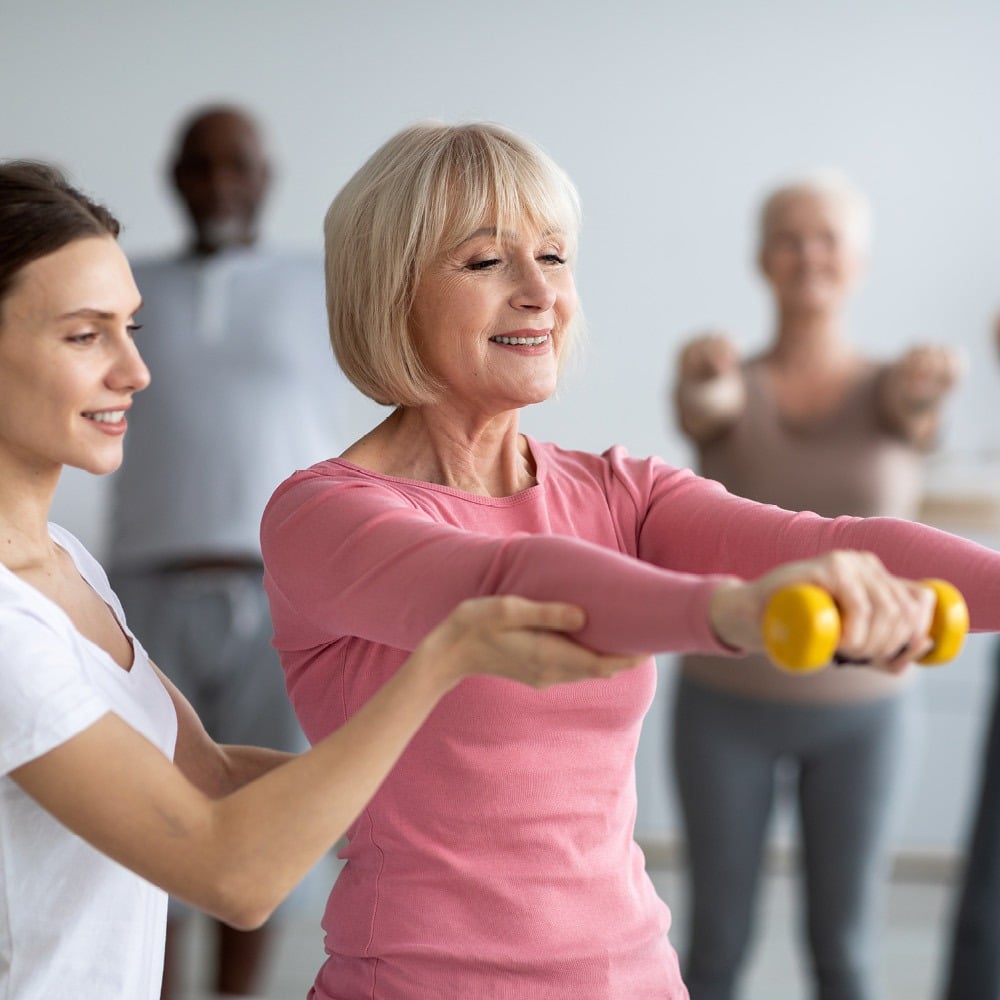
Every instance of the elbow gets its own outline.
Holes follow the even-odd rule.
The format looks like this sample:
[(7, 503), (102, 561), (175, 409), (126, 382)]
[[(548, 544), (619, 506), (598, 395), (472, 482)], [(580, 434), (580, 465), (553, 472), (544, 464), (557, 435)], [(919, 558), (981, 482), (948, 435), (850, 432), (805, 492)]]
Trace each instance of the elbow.
[(239, 931), (252, 931), (260, 928), (270, 917), (281, 901), (281, 896), (276, 893), (269, 893), (266, 886), (249, 884), (245, 878), (229, 878), (221, 876), (213, 882), (208, 898), (201, 901), (200, 907), (216, 919)]
[(216, 915), (219, 920), (236, 930), (245, 932), (254, 931), (262, 927), (274, 912), (275, 907), (261, 908), (254, 908), (245, 907), (234, 909), (227, 915)]

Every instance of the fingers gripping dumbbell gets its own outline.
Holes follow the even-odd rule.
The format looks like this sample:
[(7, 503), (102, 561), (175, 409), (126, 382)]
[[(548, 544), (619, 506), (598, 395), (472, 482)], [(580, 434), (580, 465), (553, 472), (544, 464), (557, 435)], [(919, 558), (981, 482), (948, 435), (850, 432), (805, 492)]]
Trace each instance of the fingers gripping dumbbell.
[[(791, 672), (806, 673), (821, 669), (832, 662), (850, 662), (836, 653), (841, 633), (840, 612), (831, 595), (821, 587), (811, 584), (798, 584), (777, 590), (769, 600), (762, 623), (766, 651), (776, 665)], [(960, 591), (945, 580), (928, 579), (920, 582), (935, 593), (936, 603), (929, 634), (935, 646), (919, 662), (926, 665), (935, 665), (951, 661), (960, 651), (969, 627), (968, 609)]]

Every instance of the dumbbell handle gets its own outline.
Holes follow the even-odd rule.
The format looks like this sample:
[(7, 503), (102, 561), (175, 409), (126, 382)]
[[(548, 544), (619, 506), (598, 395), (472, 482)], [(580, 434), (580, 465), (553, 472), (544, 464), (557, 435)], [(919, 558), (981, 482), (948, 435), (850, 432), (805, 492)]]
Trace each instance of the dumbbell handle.
[[(832, 662), (852, 662), (837, 655), (841, 629), (839, 609), (828, 592), (814, 584), (795, 584), (775, 592), (769, 600), (762, 623), (766, 651), (776, 665), (791, 672), (806, 673), (820, 669)], [(960, 651), (969, 627), (968, 609), (961, 593), (947, 581), (936, 579), (919, 581), (935, 593), (936, 603), (929, 634), (935, 646), (919, 662), (926, 665), (936, 665), (952, 660)]]

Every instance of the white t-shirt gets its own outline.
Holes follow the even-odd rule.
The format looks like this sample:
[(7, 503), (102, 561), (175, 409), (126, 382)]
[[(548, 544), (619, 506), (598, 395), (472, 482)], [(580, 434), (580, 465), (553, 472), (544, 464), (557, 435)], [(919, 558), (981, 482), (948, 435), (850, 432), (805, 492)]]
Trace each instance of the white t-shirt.
[[(0, 564), (0, 1000), (155, 1000), (160, 996), (167, 903), (167, 894), (88, 845), (35, 803), (10, 777), (10, 771), (78, 735), (110, 710), (118, 714), (172, 759), (178, 726), (173, 705), (141, 645), (132, 637), (135, 658), (130, 671), (122, 669), (101, 649), (79, 633), (63, 610)], [(124, 614), (99, 564), (69, 532), (50, 524), (50, 537), (70, 554), (82, 576), (109, 605), (124, 628)]]

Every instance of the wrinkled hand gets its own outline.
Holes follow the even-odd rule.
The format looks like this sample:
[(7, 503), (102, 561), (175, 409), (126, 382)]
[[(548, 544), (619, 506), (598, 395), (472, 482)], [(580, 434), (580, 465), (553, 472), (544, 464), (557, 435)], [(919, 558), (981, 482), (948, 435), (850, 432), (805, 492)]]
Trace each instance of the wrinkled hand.
[(418, 646), (417, 653), (434, 655), (455, 683), (468, 675), (485, 674), (511, 679), (536, 688), (574, 681), (609, 677), (636, 666), (648, 657), (642, 655), (620, 656), (597, 654), (574, 642), (568, 635), (584, 627), (586, 616), (579, 607), (556, 602), (537, 602), (514, 596), (497, 596), (465, 600)]
[(874, 554), (855, 551), (836, 551), (817, 558), (785, 564), (751, 582), (734, 581), (721, 585), (712, 597), (711, 622), (719, 638), (728, 645), (748, 651), (763, 651), (761, 624), (768, 600), (775, 591), (795, 583), (814, 583), (828, 591), (839, 607), (842, 630), (838, 652), (851, 661), (860, 661), (873, 668), (896, 675), (931, 650), (932, 642), (928, 636), (935, 604), (934, 592), (918, 582), (892, 576)]

